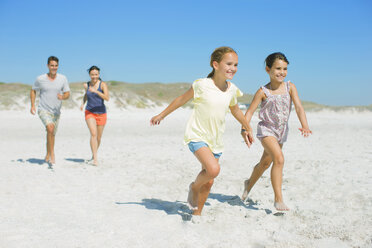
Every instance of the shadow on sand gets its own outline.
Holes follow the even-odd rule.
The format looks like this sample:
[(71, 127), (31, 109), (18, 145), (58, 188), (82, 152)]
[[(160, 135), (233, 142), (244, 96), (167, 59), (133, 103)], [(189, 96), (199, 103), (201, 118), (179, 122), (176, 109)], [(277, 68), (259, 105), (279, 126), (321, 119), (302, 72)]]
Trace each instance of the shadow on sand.
[[(174, 214), (180, 215), (183, 221), (190, 221), (192, 218), (192, 211), (188, 206), (188, 205), (183, 202), (177, 201), (173, 202), (157, 199), (151, 198), (153, 199), (142, 199), (142, 202), (116, 202), (117, 205), (141, 205), (147, 208), (147, 209), (163, 211), (169, 215), (176, 215)], [(209, 199), (213, 199), (218, 201), (222, 203), (227, 203), (232, 206), (240, 206), (250, 210), (264, 210), (268, 214), (272, 214), (272, 211), (269, 209), (265, 209), (257, 207), (257, 202), (255, 202), (250, 199), (245, 203), (241, 200), (239, 196), (232, 196), (220, 194), (210, 193), (208, 197)], [(210, 204), (206, 202), (206, 205), (210, 205)]]
[(257, 202), (255, 202), (252, 200), (248, 198), (246, 201), (246, 203), (242, 201), (240, 197), (236, 195), (234, 196), (225, 195), (221, 194), (210, 193), (208, 197), (210, 199), (214, 199), (222, 203), (227, 203), (232, 206), (241, 206), (247, 209), (254, 210), (263, 210), (267, 213), (265, 214), (270, 214), (273, 212), (269, 209), (265, 209), (259, 208), (257, 206)]
[(158, 199), (142, 199), (142, 202), (116, 202), (116, 204), (121, 205), (141, 205), (147, 208), (148, 209), (155, 210), (159, 210), (163, 211), (169, 215), (176, 215), (174, 214), (180, 215), (183, 221), (190, 221), (192, 217), (192, 211), (189, 209), (188, 205), (183, 202), (177, 201), (174, 202), (166, 201)]
[(85, 161), (85, 159), (77, 158), (65, 158), (66, 162), (67, 161), (78, 163), (84, 163)]
[(36, 164), (43, 165), (41, 164), (46, 164), (47, 162), (43, 159), (34, 158), (30, 158), (25, 160), (23, 159), (17, 159), (16, 162), (26, 163), (27, 161), (27, 163)]
[(36, 164), (41, 165), (46, 164), (48, 165), (48, 169), (49, 169), (53, 170), (53, 166), (50, 162), (46, 162), (44, 159), (30, 158), (25, 160), (23, 159), (17, 159), (16, 161), (12, 160), (12, 162), (28, 163), (32, 164)]

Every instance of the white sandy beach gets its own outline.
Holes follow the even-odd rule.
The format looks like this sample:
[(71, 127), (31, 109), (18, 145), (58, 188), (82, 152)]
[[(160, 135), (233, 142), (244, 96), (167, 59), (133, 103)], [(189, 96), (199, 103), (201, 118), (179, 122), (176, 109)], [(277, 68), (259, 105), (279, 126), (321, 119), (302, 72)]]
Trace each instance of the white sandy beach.
[[(253, 167), (261, 157), (262, 147), (257, 139), (251, 150), (245, 146), (239, 134), (240, 126), (230, 114), (227, 118), (225, 137), (225, 151), (220, 160), (222, 169), (214, 185), (201, 217), (191, 217), (186, 201), (188, 186), (195, 178), (200, 169), (198, 161), (182, 143), (185, 126), (190, 113), (190, 109), (180, 109), (165, 119), (160, 126), (150, 127), (149, 120), (159, 110), (111, 110), (108, 114), (108, 119), (99, 153), (100, 166), (96, 167), (85, 164), (84, 159), (90, 158), (89, 135), (82, 113), (78, 110), (63, 110), (56, 140), (56, 164), (52, 170), (42, 163), (45, 153), (45, 133), (40, 119), (26, 111), (1, 111), (0, 140), (0, 247), (9, 248), (38, 247), (78, 248), (93, 247), (179, 247), (236, 248), (313, 247), (330, 248), (357, 247), (368, 248), (372, 246), (372, 113), (328, 112), (306, 113), (314, 136), (304, 139), (298, 130), (299, 124), (294, 111), (291, 116), (288, 142), (284, 146), (285, 163), (283, 185), (284, 200), (292, 210), (282, 215), (273, 209), (273, 193), (268, 170), (252, 190), (248, 202), (242, 204), (240, 197), (243, 190), (243, 181), (249, 177)], [(256, 115), (251, 124), (256, 129), (257, 119)]]

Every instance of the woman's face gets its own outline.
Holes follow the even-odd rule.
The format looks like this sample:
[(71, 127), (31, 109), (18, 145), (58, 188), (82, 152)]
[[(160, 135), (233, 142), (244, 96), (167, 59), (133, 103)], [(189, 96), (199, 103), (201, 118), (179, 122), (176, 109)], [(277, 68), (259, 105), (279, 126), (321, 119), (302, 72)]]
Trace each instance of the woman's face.
[(93, 71), (92, 69), (89, 73), (89, 75), (91, 79), (91, 81), (95, 82), (98, 81), (100, 76), (99, 71), (94, 69)]
[(226, 79), (227, 79), (231, 80), (234, 76), (237, 71), (238, 61), (238, 56), (236, 53), (232, 52), (225, 54), (220, 62), (215, 61), (213, 62), (216, 73), (217, 74), (218, 72), (218, 74)]

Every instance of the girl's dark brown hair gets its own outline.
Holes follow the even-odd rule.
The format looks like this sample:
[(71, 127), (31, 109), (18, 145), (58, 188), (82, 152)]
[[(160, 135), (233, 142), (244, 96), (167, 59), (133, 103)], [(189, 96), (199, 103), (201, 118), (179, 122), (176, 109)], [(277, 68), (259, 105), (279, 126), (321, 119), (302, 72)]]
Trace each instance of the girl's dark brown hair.
[(271, 68), (276, 60), (279, 59), (285, 61), (288, 65), (289, 63), (289, 62), (284, 54), (280, 52), (276, 52), (271, 54), (265, 59), (265, 63), (268, 68)]

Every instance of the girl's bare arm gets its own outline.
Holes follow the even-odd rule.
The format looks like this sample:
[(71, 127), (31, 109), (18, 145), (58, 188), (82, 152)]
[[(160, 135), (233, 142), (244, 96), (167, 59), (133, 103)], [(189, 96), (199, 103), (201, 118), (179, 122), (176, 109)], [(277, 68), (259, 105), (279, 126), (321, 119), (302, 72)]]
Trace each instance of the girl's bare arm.
[(167, 108), (163, 110), (160, 114), (155, 116), (151, 118), (150, 123), (152, 125), (159, 125), (162, 120), (168, 115), (177, 109), (185, 104), (191, 99), (194, 97), (194, 91), (192, 87), (190, 87), (190, 89), (180, 96), (175, 99), (169, 104)]
[(293, 103), (295, 107), (295, 110), (302, 127), (298, 129), (300, 130), (302, 135), (305, 137), (309, 136), (312, 132), (309, 128), (309, 127), (304, 109), (301, 103), (301, 101), (298, 95), (298, 93), (296, 87), (293, 83), (290, 83), (290, 93)]

